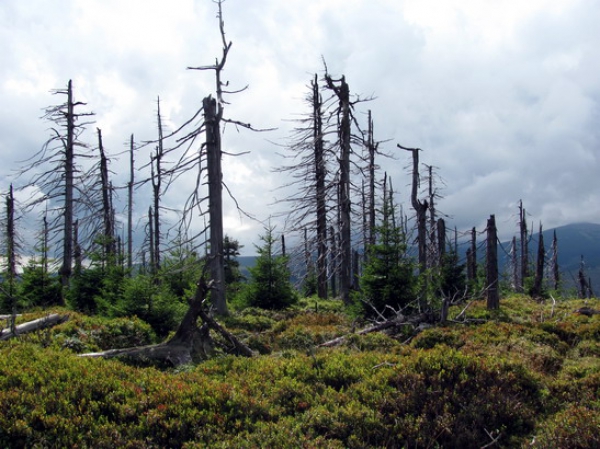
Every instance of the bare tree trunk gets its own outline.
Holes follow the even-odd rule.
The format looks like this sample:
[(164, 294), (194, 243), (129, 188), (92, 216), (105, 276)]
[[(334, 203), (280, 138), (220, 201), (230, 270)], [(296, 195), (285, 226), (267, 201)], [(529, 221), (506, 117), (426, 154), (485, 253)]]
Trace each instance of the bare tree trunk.
[(62, 286), (61, 305), (64, 305), (72, 271), (73, 245), (74, 196), (74, 176), (75, 170), (74, 163), (75, 119), (72, 86), (72, 81), (69, 79), (67, 91), (67, 112), (66, 116), (67, 126), (67, 133), (64, 148), (64, 186), (65, 190), (64, 221), (63, 229), (64, 233), (63, 242), (63, 256), (62, 265), (60, 269), (61, 282)]
[(154, 220), (153, 237), (151, 244), (153, 247), (155, 267), (158, 272), (160, 268), (161, 261), (160, 252), (160, 201), (162, 193), (161, 189), (162, 181), (162, 168), (161, 163), (164, 152), (163, 147), (163, 139), (162, 120), (160, 112), (160, 99), (157, 99), (157, 112), (158, 134), (158, 144), (155, 155), (151, 156), (151, 178), (153, 189)]
[(495, 216), (491, 215), (487, 223), (487, 241), (486, 264), (486, 281), (487, 309), (492, 310), (499, 309), (500, 305), (499, 300), (499, 289), (497, 247), (497, 231), (495, 221)]
[(521, 272), (519, 288), (519, 292), (524, 292), (525, 279), (529, 276), (529, 261), (528, 238), (528, 233), (526, 219), (526, 212), (522, 205), (522, 201), (520, 201), (519, 206), (519, 217), (520, 237), (521, 259)]
[(446, 249), (446, 227), (444, 218), (439, 218), (436, 223), (437, 230), (438, 258), (438, 262), (441, 267), (443, 265), (443, 261)]
[(14, 204), (13, 187), (11, 183), (8, 195), (6, 199), (6, 212), (7, 216), (6, 233), (6, 244), (7, 254), (6, 252), (7, 263), (6, 280), (8, 285), (7, 294), (11, 313), (10, 326), (10, 330), (14, 332), (17, 310), (15, 285), (17, 276), (16, 267), (15, 235), (14, 218)]
[(332, 297), (337, 297), (337, 280), (336, 282), (338, 271), (337, 256), (338, 252), (335, 229), (332, 225), (330, 228), (330, 261), (329, 265), (330, 269), (329, 271), (330, 281), (330, 286)]
[(150, 205), (148, 213), (148, 226), (149, 256), (150, 260), (149, 261), (149, 270), (152, 275), (157, 275), (157, 268), (154, 243), (154, 216), (152, 207)]
[(516, 236), (513, 237), (511, 244), (511, 267), (512, 287), (515, 292), (518, 292), (520, 287), (520, 277), (518, 257), (517, 250)]
[(538, 249), (534, 282), (533, 288), (531, 294), (532, 297), (540, 297), (542, 293), (542, 287), (544, 271), (545, 263), (545, 250), (543, 237), (542, 230), (542, 225), (540, 222), (539, 232)]
[(206, 146), (209, 194), (210, 240), (210, 255), (211, 277), (215, 284), (211, 293), (211, 301), (218, 315), (227, 315), (228, 311), (225, 293), (225, 283), (223, 249), (223, 217), (222, 194), (221, 142), (220, 137), (220, 120), (215, 99), (210, 96), (203, 99), (204, 116), (206, 135)]
[(97, 127), (98, 141), (98, 145), (100, 156), (100, 174), (102, 197), (102, 213), (104, 229), (104, 234), (102, 244), (104, 248), (104, 254), (105, 258), (104, 263), (111, 264), (115, 263), (115, 241), (113, 215), (112, 211), (111, 190), (108, 177), (108, 162), (104, 152), (101, 129)]
[(315, 168), (316, 200), (316, 217), (317, 239), (317, 293), (319, 298), (323, 299), (327, 299), (327, 228), (326, 191), (326, 167), (323, 137), (322, 108), (322, 103), (317, 78), (317, 74), (312, 84), (313, 124), (314, 154)]
[(551, 258), (553, 283), (554, 290), (558, 290), (560, 286), (560, 276), (558, 258), (558, 242), (556, 232), (554, 229), (553, 241), (552, 246), (552, 260)]
[(328, 86), (336, 95), (339, 101), (339, 126), (338, 130), (340, 150), (339, 161), (339, 182), (338, 186), (339, 198), (340, 233), (340, 260), (339, 271), (340, 295), (344, 303), (349, 304), (350, 300), (352, 253), (351, 238), (351, 217), (350, 176), (351, 131), (350, 100), (349, 87), (343, 75), (339, 81), (339, 86), (336, 86), (332, 78), (326, 75), (326, 81)]
[(416, 213), (417, 217), (418, 247), (418, 258), (420, 275), (424, 273), (427, 267), (427, 237), (426, 214), (429, 206), (427, 201), (422, 202), (418, 200), (419, 174), (418, 168), (419, 164), (419, 157), (418, 153), (421, 149), (414, 149), (402, 147), (398, 143), (397, 147), (412, 152), (412, 177), (411, 200), (411, 204)]
[(471, 231), (471, 245), (472, 259), (471, 264), (472, 280), (476, 280), (477, 278), (477, 234), (476, 229), (474, 226)]
[(129, 181), (127, 185), (128, 194), (127, 217), (127, 267), (128, 271), (131, 271), (133, 264), (133, 192), (135, 176), (134, 165), (134, 136), (132, 133), (130, 140), (130, 162), (129, 166), (130, 170), (130, 174)]
[(435, 194), (433, 184), (433, 165), (426, 165), (428, 173), (428, 192), (429, 202), (428, 206), (429, 214), (429, 235), (428, 248), (427, 252), (428, 256), (427, 267), (430, 268), (439, 267), (440, 255), (438, 251), (439, 247), (436, 238), (437, 237), (436, 230), (436, 223)]
[(367, 142), (369, 158), (368, 167), (369, 176), (368, 180), (369, 184), (368, 207), (368, 216), (369, 236), (368, 241), (370, 245), (375, 245), (375, 239), (376, 214), (375, 201), (375, 155), (377, 150), (377, 146), (374, 140), (374, 128), (371, 110), (368, 110), (368, 132)]
[(73, 254), (75, 270), (75, 274), (77, 275), (81, 274), (82, 268), (82, 254), (81, 247), (79, 243), (79, 221), (75, 220), (73, 224)]
[[(412, 156), (412, 177), (411, 200), (411, 204), (416, 213), (417, 218), (418, 248), (418, 253), (419, 275), (424, 276), (427, 266), (427, 217), (428, 203), (426, 200), (422, 202), (418, 200), (419, 176), (418, 165), (419, 167), (419, 153), (420, 149), (416, 148), (405, 148), (398, 144), (397, 145), (398, 148), (411, 152)], [(423, 294), (427, 291), (427, 286), (424, 284), (420, 297), (420, 305), (421, 310), (425, 304), (426, 299)]]
[(21, 324), (17, 326), (12, 326), (8, 328), (0, 330), (0, 341), (6, 340), (18, 336), (18, 335), (32, 332), (59, 324), (68, 320), (68, 315), (50, 314), (48, 316)]

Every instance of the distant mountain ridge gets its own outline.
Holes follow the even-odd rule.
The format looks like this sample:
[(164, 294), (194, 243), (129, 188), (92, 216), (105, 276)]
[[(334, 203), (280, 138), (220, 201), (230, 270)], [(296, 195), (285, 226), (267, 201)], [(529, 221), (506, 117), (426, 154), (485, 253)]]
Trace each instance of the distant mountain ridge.
[[(558, 264), (563, 277), (564, 286), (574, 285), (581, 262), (583, 257), (585, 273), (591, 279), (593, 288), (599, 293), (600, 283), (600, 224), (590, 223), (575, 223), (547, 230), (542, 232), (545, 247), (547, 254), (551, 247), (554, 232), (556, 231), (558, 246)], [(533, 235), (532, 240), (533, 245), (530, 248), (531, 253), (535, 254), (537, 247), (539, 236), (539, 232)]]
[[(575, 280), (583, 257), (586, 275), (592, 279), (592, 286), (600, 294), (600, 224), (592, 223), (574, 223), (542, 231), (547, 258), (551, 256), (550, 251), (555, 231), (558, 243), (558, 261), (564, 286), (569, 288), (575, 285)], [(248, 268), (254, 265), (257, 256), (240, 256), (238, 259), (242, 272), (245, 276), (249, 275)], [(535, 260), (539, 238), (539, 232), (531, 233), (531, 239), (529, 243), (529, 251), (533, 261)], [(511, 241), (500, 243), (505, 250), (498, 253), (506, 255), (510, 251)], [(463, 242), (459, 246), (459, 253), (464, 257), (468, 244)], [(499, 261), (501, 273), (505, 267), (508, 261), (506, 256)], [(485, 255), (485, 250), (478, 250), (478, 260), (483, 261)]]

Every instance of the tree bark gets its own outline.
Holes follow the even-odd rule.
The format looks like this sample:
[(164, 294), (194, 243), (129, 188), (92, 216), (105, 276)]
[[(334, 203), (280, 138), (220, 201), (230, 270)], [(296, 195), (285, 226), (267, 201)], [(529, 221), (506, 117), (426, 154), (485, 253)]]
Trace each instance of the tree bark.
[(0, 331), (0, 341), (9, 339), (17, 336), (21, 334), (29, 333), (59, 324), (68, 320), (68, 315), (51, 314), (46, 317), (27, 322), (14, 327), (14, 329), (6, 328)]
[(342, 75), (338, 86), (329, 75), (325, 75), (327, 86), (335, 93), (339, 101), (339, 125), (338, 129), (340, 153), (339, 158), (339, 174), (338, 193), (339, 197), (340, 239), (339, 289), (340, 296), (345, 304), (349, 304), (350, 300), (352, 255), (351, 230), (350, 168), (351, 135), (350, 97), (349, 87)]
[(523, 206), (522, 201), (520, 201), (519, 206), (519, 218), (520, 238), (521, 260), (520, 282), (519, 287), (519, 291), (523, 293), (526, 278), (529, 276), (529, 261), (528, 238), (528, 233), (526, 219), (526, 212)]
[(72, 81), (69, 79), (67, 90), (67, 111), (66, 115), (67, 129), (67, 133), (64, 145), (64, 191), (65, 203), (64, 207), (63, 244), (63, 252), (62, 265), (59, 271), (60, 272), (62, 288), (62, 305), (64, 305), (66, 300), (66, 295), (69, 285), (72, 272), (73, 244), (74, 197), (74, 176), (75, 170), (74, 163), (75, 119), (72, 86)]
[(554, 290), (558, 290), (560, 285), (560, 276), (558, 258), (558, 242), (556, 232), (554, 229), (553, 241), (552, 246), (552, 268), (553, 284)]
[(134, 165), (134, 136), (132, 133), (130, 140), (130, 157), (129, 164), (130, 174), (129, 181), (127, 185), (128, 196), (127, 209), (127, 267), (130, 272), (133, 266), (133, 192), (135, 176)]
[(542, 230), (542, 224), (540, 223), (539, 233), (538, 248), (537, 259), (536, 264), (536, 268), (533, 288), (531, 294), (532, 297), (540, 297), (542, 293), (542, 288), (544, 271), (545, 261), (545, 250), (543, 237)]
[(500, 306), (499, 301), (498, 262), (497, 253), (497, 231), (495, 221), (495, 216), (491, 215), (487, 223), (487, 241), (486, 264), (486, 284), (487, 306), (489, 310), (499, 309)]
[(105, 155), (103, 146), (101, 129), (97, 127), (98, 141), (98, 145), (100, 156), (100, 174), (102, 197), (102, 213), (104, 229), (103, 243), (105, 261), (103, 262), (110, 264), (115, 263), (115, 254), (116, 250), (115, 245), (114, 226), (112, 209), (111, 192), (108, 175), (108, 161)]
[(326, 164), (323, 137), (322, 108), (322, 101), (317, 80), (316, 74), (312, 85), (313, 127), (314, 151), (315, 175), (316, 199), (316, 220), (317, 242), (317, 260), (316, 264), (317, 274), (317, 293), (319, 298), (323, 299), (327, 299), (328, 294), (327, 283), (327, 230), (326, 187)]
[(206, 145), (208, 180), (209, 197), (210, 237), (210, 257), (211, 277), (215, 284), (211, 294), (211, 301), (218, 315), (227, 315), (228, 311), (225, 292), (223, 246), (223, 217), (222, 194), (222, 180), (220, 126), (220, 118), (218, 113), (216, 100), (210, 96), (203, 99), (204, 116), (206, 135)]

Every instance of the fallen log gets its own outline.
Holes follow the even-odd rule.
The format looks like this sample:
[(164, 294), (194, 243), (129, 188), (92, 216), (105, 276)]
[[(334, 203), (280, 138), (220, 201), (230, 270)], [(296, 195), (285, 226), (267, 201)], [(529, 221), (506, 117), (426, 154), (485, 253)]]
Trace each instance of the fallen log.
[(11, 328), (6, 328), (0, 331), (0, 340), (7, 340), (21, 334), (29, 333), (59, 324), (68, 320), (68, 315), (50, 314), (50, 315), (15, 326), (14, 333)]
[(398, 315), (396, 318), (385, 321), (363, 329), (357, 332), (345, 335), (320, 344), (316, 347), (332, 347), (337, 346), (345, 342), (349, 335), (364, 335), (370, 333), (393, 329), (398, 329), (401, 327), (409, 325), (416, 329), (418, 326), (429, 321), (428, 314), (421, 313), (407, 317), (403, 315)]
[[(214, 344), (209, 331), (211, 329), (217, 332), (233, 345), (235, 354), (250, 357), (256, 355), (253, 351), (225, 329), (204, 310), (204, 303), (212, 282), (207, 284), (202, 277), (197, 286), (195, 295), (189, 302), (189, 307), (176, 332), (172, 338), (165, 342), (154, 345), (120, 349), (113, 349), (101, 352), (80, 354), (80, 357), (118, 358), (128, 361), (145, 364), (151, 363), (176, 367), (184, 364), (200, 362), (209, 358), (213, 351)], [(198, 328), (197, 321), (199, 316), (203, 322), (202, 326)]]
[(574, 313), (580, 314), (588, 316), (592, 316), (596, 314), (600, 314), (600, 310), (593, 309), (589, 307), (585, 306), (587, 307), (583, 307), (574, 311)]

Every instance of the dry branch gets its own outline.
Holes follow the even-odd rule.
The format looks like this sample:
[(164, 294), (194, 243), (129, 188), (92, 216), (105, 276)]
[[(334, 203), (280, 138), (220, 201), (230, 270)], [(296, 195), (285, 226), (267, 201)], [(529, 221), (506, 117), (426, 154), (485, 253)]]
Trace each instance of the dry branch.
[[(401, 314), (400, 314), (395, 318), (374, 325), (361, 330), (355, 333), (356, 335), (360, 335), (387, 330), (398, 330), (404, 326), (411, 326), (417, 329), (420, 324), (428, 322), (429, 318), (427, 314), (420, 313), (407, 317)], [(317, 346), (320, 347), (333, 347), (344, 343), (348, 336), (354, 334), (349, 334), (327, 341)]]

